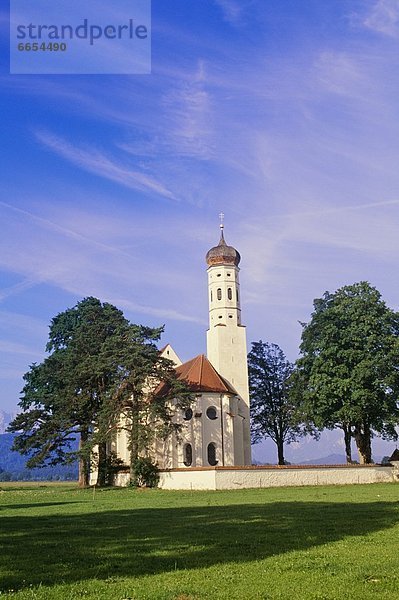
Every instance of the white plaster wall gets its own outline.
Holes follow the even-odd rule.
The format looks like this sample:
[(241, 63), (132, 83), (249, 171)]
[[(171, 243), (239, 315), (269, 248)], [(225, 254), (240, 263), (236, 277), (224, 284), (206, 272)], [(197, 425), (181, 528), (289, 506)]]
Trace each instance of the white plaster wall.
[(399, 481), (399, 461), (391, 461), (391, 463), (393, 467), (393, 477), (394, 481)]
[[(197, 395), (192, 407), (193, 411), (193, 417), (187, 421), (183, 418), (183, 411), (176, 417), (176, 421), (183, 426), (178, 436), (171, 436), (167, 444), (168, 448), (166, 456), (174, 456), (170, 461), (162, 460), (161, 454), (157, 455), (160, 468), (185, 468), (183, 452), (184, 445), (188, 443), (192, 444), (193, 456), (192, 467), (208, 467), (207, 447), (209, 443), (216, 443), (216, 458), (219, 466), (230, 466), (237, 464), (234, 460), (234, 426), (236, 426), (234, 419), (230, 414), (230, 397), (226, 394), (209, 392)], [(206, 415), (208, 407), (216, 407), (217, 418), (213, 420)]]
[[(221, 395), (217, 393), (204, 393), (202, 396), (202, 415), (201, 419), (202, 425), (202, 466), (208, 466), (208, 459), (207, 451), (209, 443), (214, 443), (216, 446), (216, 459), (219, 465), (223, 465), (222, 448), (222, 425), (221, 402)], [(209, 419), (206, 413), (207, 409), (213, 406), (216, 410), (217, 416), (216, 420)]]
[(277, 468), (265, 469), (258, 468), (252, 469), (230, 469), (226, 468), (185, 470), (166, 472), (161, 473), (160, 487), (167, 489), (206, 489), (211, 490), (280, 487), (320, 485), (366, 484), (370, 483), (399, 481), (394, 475), (394, 467), (371, 466), (370, 467), (316, 468), (310, 468), (281, 469)]
[(223, 437), (222, 460), (219, 466), (233, 466), (236, 464), (235, 459), (235, 437), (234, 433), (235, 423), (235, 419), (231, 411), (231, 406), (232, 398), (226, 394), (221, 396), (221, 400), (223, 409)]
[[(90, 470), (89, 485), (96, 485), (97, 483), (98, 475), (98, 471), (97, 466), (92, 465)], [(93, 448), (92, 453), (92, 457), (98, 455), (98, 445), (94, 445)]]
[(117, 474), (114, 481), (114, 485), (117, 487), (126, 487), (130, 481), (130, 473), (127, 471), (122, 471), (118, 473)]
[(189, 471), (182, 470), (169, 472), (165, 471), (160, 473), (160, 480), (159, 485), (162, 489), (201, 490), (212, 490), (216, 489), (215, 484), (215, 470), (199, 469)]
[(207, 357), (217, 371), (230, 382), (235, 389), (248, 405), (249, 402), (247, 358), (246, 327), (229, 322), (227, 325), (216, 324), (207, 331)]
[(369, 467), (356, 469), (355, 467), (337, 468), (299, 469), (281, 470), (277, 469), (267, 470), (250, 470), (216, 471), (216, 489), (231, 489), (265, 487), (277, 487), (338, 484), (350, 484), (384, 482), (392, 481), (392, 469), (385, 467)]
[[(128, 432), (123, 428), (117, 430), (116, 442), (116, 446), (115, 450), (117, 453), (119, 458), (124, 461), (125, 464), (129, 464), (130, 460), (130, 452), (128, 449)], [(121, 419), (121, 428), (125, 424), (123, 422)]]
[(183, 363), (182, 362), (179, 357), (170, 344), (167, 344), (161, 353), (161, 356), (168, 359), (172, 361), (176, 367), (181, 365)]
[[(208, 267), (209, 310), (210, 328), (218, 323), (226, 324), (231, 321), (239, 324), (241, 322), (240, 307), (239, 270), (239, 268), (234, 266), (219, 265)], [(222, 298), (219, 300), (217, 296), (217, 290), (221, 288)], [(232, 289), (232, 299), (228, 299), (228, 288)], [(233, 319), (229, 319), (229, 314), (233, 315)], [(218, 319), (221, 314), (223, 319)]]

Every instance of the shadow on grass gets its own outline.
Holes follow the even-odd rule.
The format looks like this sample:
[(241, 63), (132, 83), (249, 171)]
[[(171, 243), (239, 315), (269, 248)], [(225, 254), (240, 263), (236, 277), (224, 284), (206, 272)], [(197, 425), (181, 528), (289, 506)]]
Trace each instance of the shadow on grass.
[(223, 563), (252, 561), (296, 550), (301, 550), (342, 539), (348, 536), (360, 536), (391, 527), (398, 522), (398, 513), (395, 504), (385, 502), (361, 504), (298, 502), (277, 502), (279, 503), (181, 508), (148, 508), (102, 512), (74, 515), (53, 515), (36, 517), (16, 516), (2, 518), (1, 530), (7, 542), (0, 555), (0, 569), (7, 575), (2, 582), (2, 589), (14, 589), (41, 583), (48, 585), (66, 582), (71, 583), (93, 578), (131, 577), (182, 569), (200, 568)]
[(64, 506), (68, 504), (78, 504), (82, 501), (63, 501), (61, 502), (36, 502), (20, 504), (14, 504), (1, 507), (0, 505), (0, 510), (3, 510), (10, 511), (8, 510), (26, 509), (42, 507), (50, 507), (59, 505), (60, 506)]

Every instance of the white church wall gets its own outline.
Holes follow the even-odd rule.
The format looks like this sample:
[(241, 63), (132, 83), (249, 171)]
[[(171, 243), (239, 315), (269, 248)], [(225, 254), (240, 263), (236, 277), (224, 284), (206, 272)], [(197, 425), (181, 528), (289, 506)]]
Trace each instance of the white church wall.
[(199, 397), (196, 401), (196, 408), (194, 413), (193, 422), (193, 466), (199, 467), (202, 466), (203, 441), (202, 434), (202, 419), (201, 398)]
[(128, 449), (128, 435), (126, 429), (121, 428), (117, 430), (116, 449), (119, 458), (125, 462), (125, 464), (129, 464), (130, 457), (130, 453)]
[(222, 460), (219, 466), (231, 466), (235, 464), (235, 438), (234, 434), (235, 424), (235, 420), (231, 410), (231, 397), (227, 395), (222, 395), (223, 419), (223, 437)]
[(162, 349), (161, 354), (162, 358), (166, 358), (172, 361), (176, 367), (181, 365), (182, 363), (181, 359), (179, 357), (175, 351), (169, 343)]
[[(219, 465), (223, 463), (222, 446), (221, 395), (217, 393), (204, 393), (202, 396), (202, 413), (201, 417), (202, 427), (202, 466), (208, 466), (208, 447), (212, 442), (216, 447), (216, 459)], [(214, 419), (209, 418), (207, 414), (208, 409), (213, 409), (216, 413), (216, 418)]]
[[(216, 447), (216, 456), (217, 464), (221, 466), (236, 465), (234, 447), (234, 420), (230, 413), (230, 395), (210, 392), (196, 395), (196, 400), (192, 407), (193, 413), (192, 418), (185, 421), (182, 415), (177, 421), (183, 426), (178, 436), (174, 436), (174, 443), (178, 450), (178, 460), (173, 462), (173, 468), (185, 468), (184, 462), (183, 451), (185, 444), (191, 444), (193, 457), (192, 467), (199, 467), (208, 466), (208, 447), (212, 442)], [(214, 409), (216, 417), (215, 419), (209, 418), (207, 409)]]

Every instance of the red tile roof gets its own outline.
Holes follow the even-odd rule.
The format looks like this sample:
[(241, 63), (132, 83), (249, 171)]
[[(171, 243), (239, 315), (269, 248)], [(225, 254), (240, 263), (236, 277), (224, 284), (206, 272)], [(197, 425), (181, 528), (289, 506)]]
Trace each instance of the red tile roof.
[(198, 392), (207, 392), (230, 393), (236, 395), (237, 393), (230, 383), (221, 376), (206, 357), (205, 355), (198, 355), (198, 356), (183, 364), (176, 368), (177, 378), (187, 382), (191, 391)]

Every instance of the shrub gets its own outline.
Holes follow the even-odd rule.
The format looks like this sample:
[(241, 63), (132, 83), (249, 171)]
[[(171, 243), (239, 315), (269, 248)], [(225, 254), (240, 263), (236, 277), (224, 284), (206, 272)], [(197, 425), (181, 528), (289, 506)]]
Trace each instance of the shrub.
[(147, 487), (152, 488), (157, 487), (159, 480), (159, 470), (157, 465), (153, 463), (150, 458), (142, 457), (137, 459), (134, 463), (134, 476), (130, 484), (133, 487)]

